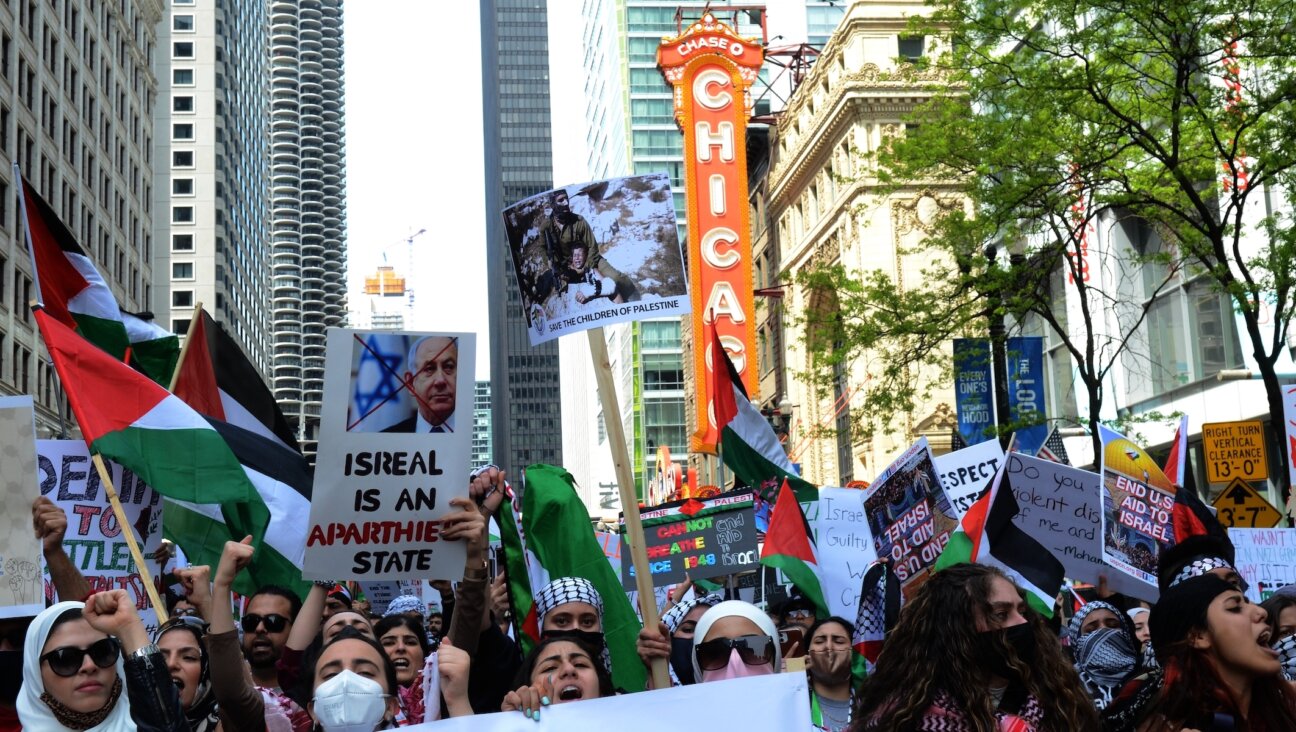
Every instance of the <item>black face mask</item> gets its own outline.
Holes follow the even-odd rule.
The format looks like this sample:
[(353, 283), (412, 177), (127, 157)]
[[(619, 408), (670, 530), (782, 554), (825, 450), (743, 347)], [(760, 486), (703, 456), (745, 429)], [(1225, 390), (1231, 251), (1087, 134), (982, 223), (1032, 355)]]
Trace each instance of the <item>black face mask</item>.
[(675, 638), (670, 639), (671, 644), (670, 663), (677, 677), (682, 685), (691, 685), (696, 683), (692, 662), (693, 644), (693, 638)]
[(1003, 650), (1004, 645), (1012, 648), (1018, 660), (1028, 667), (1034, 665), (1037, 649), (1035, 635), (1030, 623), (1022, 623), (1007, 628), (981, 632), (978, 637), (979, 655), (990, 672), (997, 676), (1010, 680), (1019, 680), (1018, 675), (1011, 667)]
[(23, 679), (23, 651), (0, 651), (0, 704), (11, 705), (15, 704)]
[(604, 634), (601, 632), (594, 632), (571, 629), (567, 630), (552, 630), (543, 632), (543, 638), (547, 639), (552, 638), (571, 638), (582, 642), (589, 646), (596, 651), (601, 651), (605, 645)]

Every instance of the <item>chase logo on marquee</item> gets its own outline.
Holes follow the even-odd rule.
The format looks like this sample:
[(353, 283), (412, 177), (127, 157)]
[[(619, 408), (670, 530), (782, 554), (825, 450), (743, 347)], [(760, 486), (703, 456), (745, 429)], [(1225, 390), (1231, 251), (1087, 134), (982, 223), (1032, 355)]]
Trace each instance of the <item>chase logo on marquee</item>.
[(715, 453), (719, 435), (714, 422), (713, 395), (709, 393), (710, 373), (716, 361), (708, 351), (712, 342), (707, 326), (714, 322), (720, 341), (742, 378), (748, 394), (755, 400), (758, 386), (754, 365), (755, 335), (749, 210), (747, 203), (746, 126), (752, 110), (751, 85), (755, 82), (764, 58), (760, 43), (740, 36), (709, 12), (676, 38), (662, 40), (657, 57), (659, 69), (674, 91), (675, 120), (683, 132), (687, 210), (690, 292), (693, 302), (692, 331), (698, 429), (691, 441), (691, 450)]

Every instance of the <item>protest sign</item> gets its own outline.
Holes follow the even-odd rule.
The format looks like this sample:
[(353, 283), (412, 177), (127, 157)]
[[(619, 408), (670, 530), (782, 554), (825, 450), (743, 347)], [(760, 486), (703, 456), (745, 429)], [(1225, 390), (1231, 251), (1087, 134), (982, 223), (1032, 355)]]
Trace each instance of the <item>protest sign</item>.
[[(757, 567), (759, 563), (753, 494), (747, 491), (719, 495), (712, 499), (675, 502), (641, 513), (646, 551), (653, 585), (660, 586), (681, 583), (687, 575), (695, 580), (732, 574)], [(627, 590), (637, 590), (630, 552), (622, 552), (621, 574), (623, 585)]]
[(1147, 581), (1106, 564), (1103, 559), (1101, 479), (1098, 474), (1018, 453), (1007, 455), (1006, 473), (1019, 507), (1013, 523), (1037, 541), (1062, 563), (1068, 578), (1096, 585), (1104, 575), (1112, 591), (1151, 601), (1157, 598), (1156, 583)]
[[(116, 516), (111, 508), (99, 475), (93, 466), (88, 448), (82, 440), (37, 440), (38, 466), (37, 477), (40, 494), (46, 496), (64, 510), (69, 521), (63, 544), (66, 553), (94, 591), (125, 589), (133, 599), (147, 629), (151, 631), (157, 624), (157, 618)], [(161, 544), (162, 505), (160, 496), (133, 473), (109, 461), (106, 465), (112, 477), (124, 512), (139, 538), (141, 550), (145, 557), (151, 557)], [(53, 601), (53, 588), (46, 575), (46, 598)], [(31, 513), (23, 512), (29, 523)]]
[[(331, 329), (328, 334), (318, 451), (303, 572), (306, 579), (460, 579), (466, 554), (463, 542), (440, 540), (441, 525), (454, 497), (466, 497), (471, 444), (475, 335)], [(394, 414), (384, 408), (398, 399), (409, 406)], [(465, 409), (457, 410), (457, 394), (465, 394)]]
[(1145, 582), (1155, 584), (1157, 561), (1161, 548), (1174, 542), (1171, 514), (1174, 503), (1174, 488), (1155, 461), (1141, 448), (1120, 434), (1100, 425), (1102, 478), (1104, 561)]
[(881, 473), (865, 494), (864, 506), (877, 557), (889, 559), (901, 583), (904, 596), (909, 599), (926, 578), (949, 539), (950, 532), (958, 526), (959, 518), (940, 482), (926, 439), (922, 437)]
[(381, 615), (385, 613), (390, 603), (397, 597), (404, 595), (416, 596), (423, 600), (424, 596), (423, 587), (424, 582), (416, 580), (386, 580), (388, 581), (359, 582), (365, 597), (369, 602), (371, 613)]
[(0, 618), (29, 616), (39, 613), (44, 607), (44, 595), (41, 580), (41, 542), (33, 534), (31, 512), (22, 508), (30, 506), (36, 495), (37, 461), (33, 401), (31, 396), (0, 397), (0, 444), (3, 448), (3, 457), (0, 461), (0, 504), (6, 509), (0, 517)]
[(620, 322), (686, 314), (691, 311), (683, 256), (678, 240), (675, 213), (669, 178), (665, 173), (613, 179), (559, 188), (522, 200), (502, 212), (531, 346), (565, 335)]
[(957, 451), (934, 457), (933, 461), (942, 485), (954, 508), (960, 517), (981, 496), (992, 480), (1004, 458), (1004, 451), (997, 440), (989, 440)]
[(544, 732), (548, 730), (598, 730), (612, 726), (619, 732), (662, 732), (664, 710), (687, 710), (687, 725), (705, 729), (729, 729), (747, 732), (781, 732), (810, 729), (810, 704), (806, 673), (777, 673), (767, 675), (664, 688), (655, 690), (546, 706), (536, 721), (516, 711), (453, 718), (402, 728), (406, 732)]
[(1249, 585), (1245, 595), (1254, 602), (1261, 602), (1269, 598), (1279, 588), (1296, 583), (1296, 562), (1292, 561), (1296, 554), (1296, 529), (1276, 529), (1230, 528), (1227, 533), (1235, 548), (1235, 568)]
[(820, 580), (828, 608), (832, 615), (853, 619), (857, 613), (863, 575), (876, 557), (873, 538), (863, 506), (864, 492), (857, 489), (821, 487), (819, 493), (817, 517), (813, 525), (821, 575)]

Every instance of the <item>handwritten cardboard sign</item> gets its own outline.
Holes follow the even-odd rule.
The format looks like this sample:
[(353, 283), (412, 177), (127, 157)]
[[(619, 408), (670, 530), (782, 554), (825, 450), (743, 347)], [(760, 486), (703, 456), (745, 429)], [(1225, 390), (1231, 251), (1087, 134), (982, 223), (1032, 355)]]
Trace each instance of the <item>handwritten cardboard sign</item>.
[(1296, 584), (1296, 562), (1292, 561), (1296, 553), (1296, 529), (1271, 529), (1231, 528), (1227, 530), (1236, 550), (1236, 569), (1250, 584), (1246, 594), (1253, 602), (1260, 602), (1270, 597), (1277, 589), (1290, 584)]
[[(644, 527), (645, 545), (654, 587), (683, 582), (686, 574), (694, 580), (732, 574), (759, 567), (754, 507), (749, 494), (733, 508), (712, 512), (702, 510), (693, 516), (675, 515), (662, 522), (649, 520)], [(621, 552), (623, 586), (628, 590), (635, 590), (635, 577), (629, 552)]]
[(933, 461), (943, 487), (958, 515), (962, 516), (987, 488), (1003, 461), (1004, 451), (997, 440), (988, 440), (957, 451), (934, 457)]
[(864, 505), (864, 492), (856, 489), (825, 487), (819, 490), (819, 509), (814, 524), (821, 575), (820, 579), (830, 613), (841, 617), (854, 618), (857, 613), (863, 575), (877, 556)]

